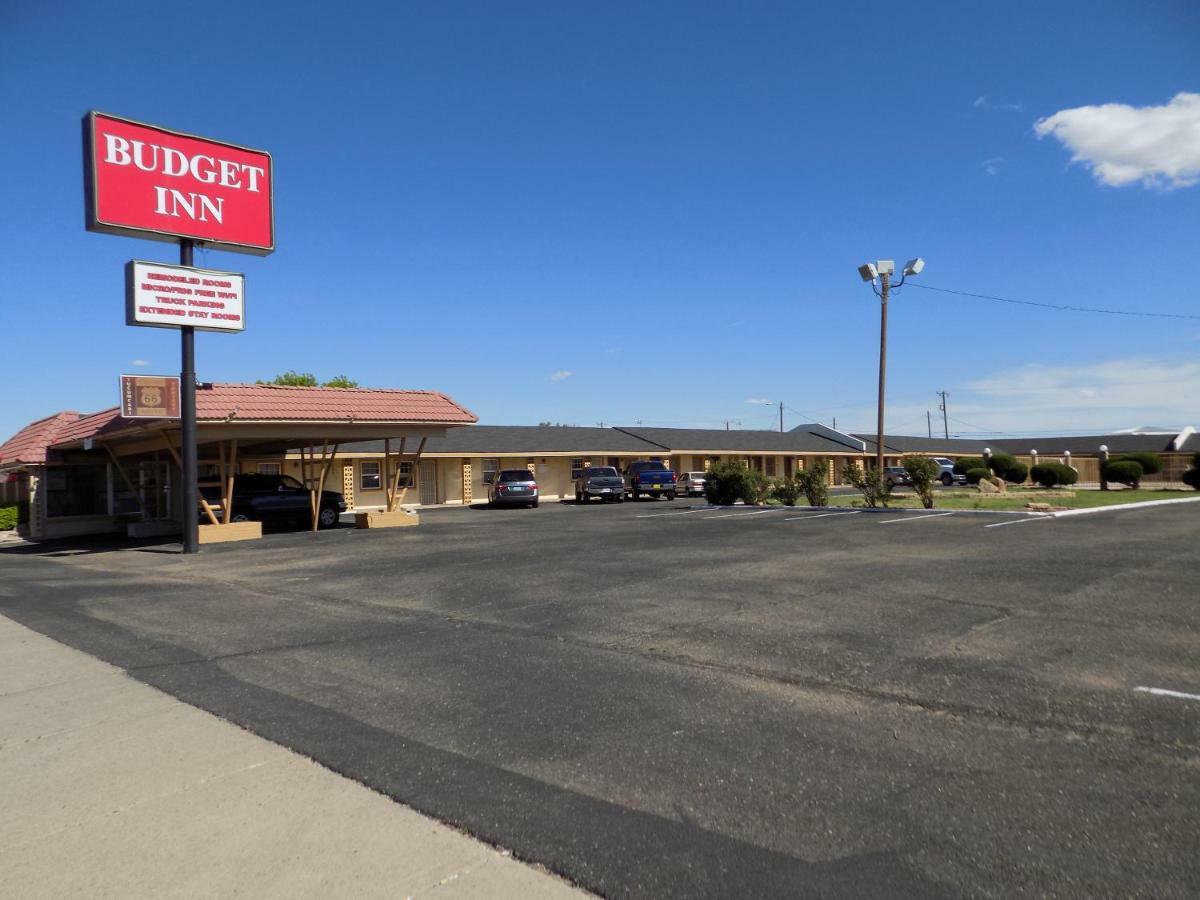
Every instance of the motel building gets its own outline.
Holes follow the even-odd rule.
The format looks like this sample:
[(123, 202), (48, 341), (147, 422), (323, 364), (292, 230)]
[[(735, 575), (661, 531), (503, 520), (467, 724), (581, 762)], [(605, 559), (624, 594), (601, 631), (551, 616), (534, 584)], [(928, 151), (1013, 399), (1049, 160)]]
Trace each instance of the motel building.
[[(287, 387), (244, 384), (201, 384), (197, 391), (199, 485), (231, 497), (234, 474), (290, 475), (309, 489), (341, 492), (349, 510), (361, 511), (483, 503), (494, 472), (523, 467), (534, 473), (542, 499), (574, 499), (573, 479), (585, 466), (606, 465), (621, 469), (636, 460), (660, 460), (677, 472), (704, 471), (717, 461), (737, 459), (773, 478), (824, 462), (832, 485), (847, 462), (860, 467), (874, 460), (875, 444), (872, 436), (847, 434), (818, 424), (802, 424), (788, 431), (620, 427), (479, 426), (473, 413), (442, 393), (427, 391)], [(91, 414), (61, 412), (28, 425), (0, 446), (0, 503), (19, 503), (19, 532), (32, 541), (109, 533), (141, 537), (179, 533), (183, 518), (178, 419), (124, 419), (118, 407)], [(1135, 429), (1111, 435), (995, 441), (886, 436), (884, 465), (898, 465), (906, 454), (949, 457), (980, 456), (987, 450), (1011, 453), (1028, 463), (1055, 460), (1077, 467), (1081, 483), (1097, 480), (1102, 445), (1113, 455), (1142, 449), (1158, 452), (1165, 470), (1144, 483), (1176, 483), (1196, 448), (1193, 428), (1182, 429)], [(229, 502), (220, 507), (197, 510), (202, 530), (224, 523)]]

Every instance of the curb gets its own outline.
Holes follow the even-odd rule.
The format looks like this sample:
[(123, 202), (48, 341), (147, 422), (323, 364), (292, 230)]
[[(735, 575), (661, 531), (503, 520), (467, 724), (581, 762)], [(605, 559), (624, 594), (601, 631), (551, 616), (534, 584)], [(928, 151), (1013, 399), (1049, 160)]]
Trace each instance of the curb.
[(1200, 502), (1200, 496), (1185, 498), (1176, 498), (1161, 500), (1140, 501), (1126, 504), (1114, 504), (1102, 506), (1060, 511), (1047, 514), (1056, 518), (1144, 508), (1175, 504)]

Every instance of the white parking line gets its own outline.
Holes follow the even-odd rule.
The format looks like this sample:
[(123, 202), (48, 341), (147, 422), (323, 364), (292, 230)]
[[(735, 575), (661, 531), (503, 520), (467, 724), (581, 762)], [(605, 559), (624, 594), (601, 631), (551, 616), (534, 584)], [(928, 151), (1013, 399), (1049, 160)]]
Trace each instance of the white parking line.
[(1158, 696), (1164, 696), (1189, 700), (1200, 701), (1200, 695), (1187, 693), (1166, 689), (1142, 686), (1134, 687), (1135, 692), (1143, 692)]
[(1053, 517), (1048, 516), (1031, 516), (989, 524), (983, 527), (987, 528), (1002, 527), (1007, 525), (1020, 524), (1033, 521), (1040, 521)]
[(754, 512), (737, 512), (714, 516), (706, 517), (706, 520), (715, 519), (720, 519), (732, 517), (747, 517), (782, 511), (781, 509), (765, 509)]
[(854, 511), (825, 513), (821, 514), (790, 517), (784, 519), (784, 521), (792, 521), (806, 519), (815, 519), (833, 516), (844, 516), (860, 514), (861, 511), (856, 510)]
[(642, 519), (659, 517), (684, 515), (701, 512), (711, 512), (715, 507), (709, 507), (707, 508), (695, 509), (684, 511), (679, 511), (657, 514), (646, 514), (635, 516), (635, 518)]
[(953, 512), (944, 512), (942, 513), (924, 514), (897, 519), (885, 519), (878, 524), (893, 524), (897, 523), (924, 520), (953, 515)]

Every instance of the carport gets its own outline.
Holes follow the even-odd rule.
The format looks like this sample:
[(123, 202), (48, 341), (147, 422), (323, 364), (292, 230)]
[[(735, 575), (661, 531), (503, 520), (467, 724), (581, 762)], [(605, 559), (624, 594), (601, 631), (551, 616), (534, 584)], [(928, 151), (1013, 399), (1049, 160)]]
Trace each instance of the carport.
[[(242, 472), (242, 460), (267, 457), (281, 460), (289, 451), (300, 452), (302, 480), (310, 495), (313, 530), (317, 527), (319, 501), (341, 445), (352, 441), (383, 440), (398, 473), (400, 460), (417, 463), (428, 439), (444, 437), (448, 429), (473, 424), (477, 417), (446, 395), (433, 391), (293, 387), (212, 382), (197, 387), (197, 440), (200, 465), (197, 488), (220, 489), (221, 502), (214, 505), (201, 498), (198, 511), (183, 510), (180, 421), (165, 419), (126, 419), (118, 407), (73, 419), (59, 429), (45, 451), (46, 463), (31, 475), (29, 537), (58, 537), (63, 523), (70, 534), (102, 533), (126, 530), (132, 537), (179, 532), (185, 515), (202, 514), (210, 540), (216, 538), (218, 528), (230, 525), (234, 477)], [(88, 504), (48, 503), (51, 491), (69, 495), (74, 490), (90, 493)], [(402, 497), (397, 485), (389, 485), (388, 504), (392, 510)], [(55, 515), (64, 510), (82, 515)]]

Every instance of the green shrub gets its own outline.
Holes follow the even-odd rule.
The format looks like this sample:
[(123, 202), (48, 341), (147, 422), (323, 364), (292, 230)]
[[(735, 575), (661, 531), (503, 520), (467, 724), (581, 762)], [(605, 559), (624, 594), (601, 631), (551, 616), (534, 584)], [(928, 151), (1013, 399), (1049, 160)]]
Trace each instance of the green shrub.
[(795, 478), (784, 477), (775, 480), (772, 484), (771, 489), (772, 496), (786, 506), (794, 506), (802, 493), (802, 487)]
[(1181, 477), (1183, 483), (1194, 488), (1196, 490), (1200, 491), (1200, 466), (1186, 470)]
[(1045, 488), (1050, 488), (1060, 485), (1066, 486), (1076, 483), (1078, 479), (1078, 474), (1074, 469), (1059, 462), (1050, 462), (1036, 465), (1031, 469), (1032, 480), (1037, 484)]
[(810, 506), (817, 507), (824, 507), (828, 505), (828, 478), (829, 474), (828, 465), (822, 461), (818, 461), (807, 467), (796, 472), (795, 481), (804, 493)]
[(755, 505), (762, 503), (766, 498), (770, 490), (770, 482), (763, 473), (748, 467), (740, 460), (726, 460), (714, 464), (706, 475), (705, 486), (706, 500), (715, 505), (730, 505), (739, 500)]
[(848, 460), (843, 470), (843, 480), (859, 489), (862, 493), (867, 507), (874, 508), (881, 506), (886, 508), (890, 497), (890, 489), (882, 472), (873, 467), (860, 470), (853, 462)]
[(1162, 463), (1160, 458), (1157, 454), (1150, 452), (1133, 452), (1126, 453), (1113, 457), (1111, 461), (1115, 461), (1119, 462), (1130, 461), (1136, 462), (1140, 464), (1144, 475), (1155, 474), (1162, 472)]
[(1140, 463), (1133, 460), (1118, 460), (1111, 460), (1104, 465), (1102, 471), (1102, 476), (1106, 481), (1120, 483), (1132, 488), (1138, 488), (1144, 471)]
[(905, 456), (902, 461), (911, 481), (914, 490), (920, 498), (925, 509), (932, 509), (934, 505), (933, 485), (938, 481), (940, 474), (940, 466), (930, 458), (922, 456)]
[(12, 530), (16, 528), (18, 523), (18, 507), (14, 504), (10, 505), (0, 506), (0, 531)]
[(973, 485), (977, 485), (980, 480), (991, 477), (991, 471), (987, 468), (982, 466), (969, 469), (964, 473), (968, 484)]
[(726, 460), (714, 463), (705, 476), (705, 497), (710, 504), (723, 506), (732, 505), (741, 495), (744, 464), (735, 460)]
[(1011, 455), (1002, 453), (996, 453), (991, 456), (991, 471), (1008, 483), (1019, 484), (1024, 482), (1028, 474), (1028, 467)]
[(988, 468), (985, 460), (981, 457), (964, 457), (957, 460), (954, 464), (953, 470), (955, 474), (966, 475), (971, 469)]

